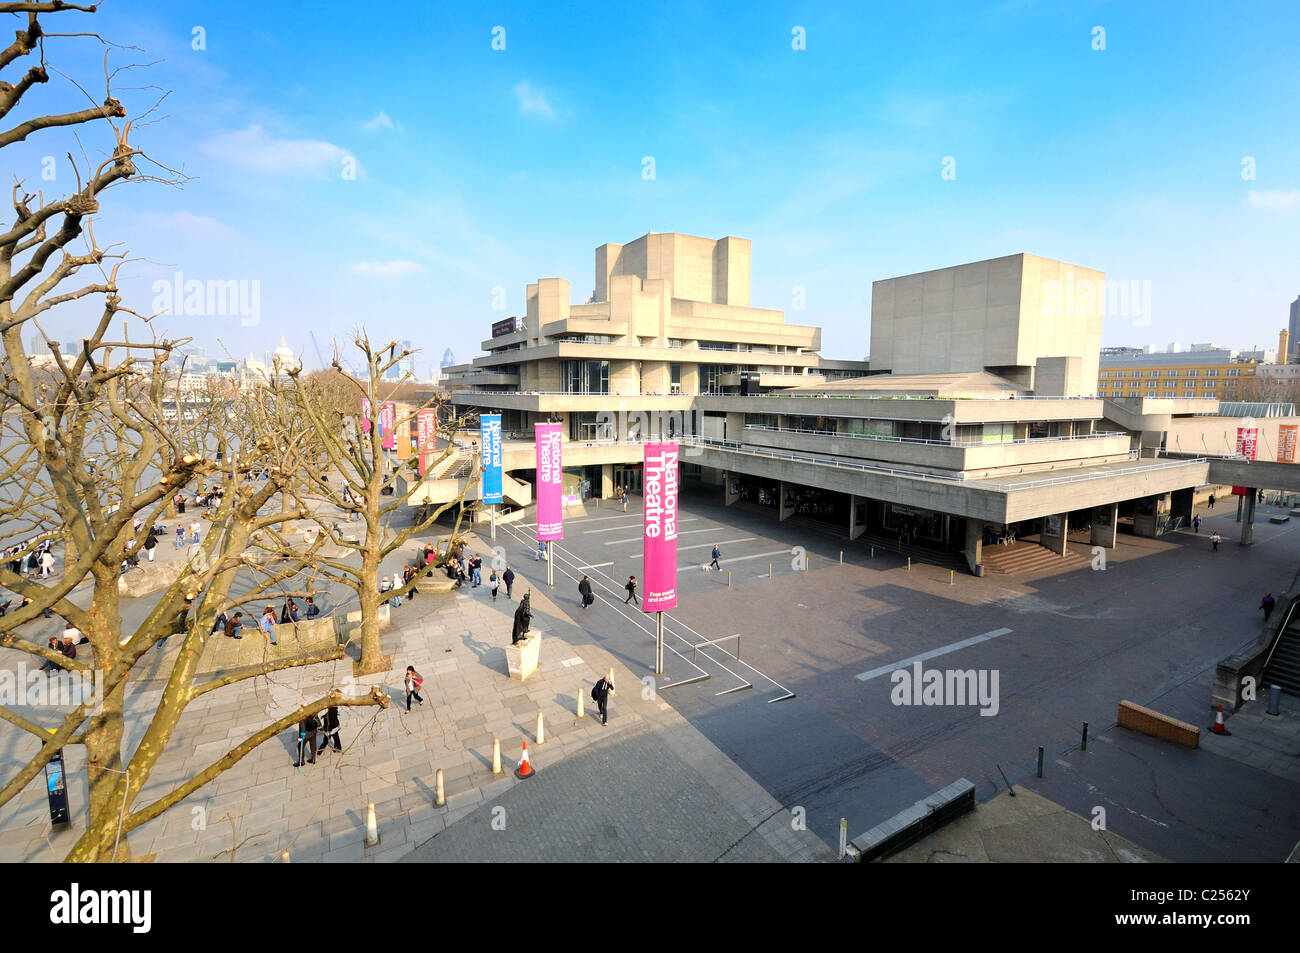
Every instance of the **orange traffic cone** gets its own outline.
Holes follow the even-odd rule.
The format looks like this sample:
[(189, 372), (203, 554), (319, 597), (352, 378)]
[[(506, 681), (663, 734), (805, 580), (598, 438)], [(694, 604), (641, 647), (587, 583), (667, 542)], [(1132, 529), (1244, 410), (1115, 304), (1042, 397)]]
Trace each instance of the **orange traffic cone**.
[(523, 743), (521, 763), (514, 773), (518, 779), (527, 779), (532, 777), (535, 773), (530, 764), (527, 749), (526, 738)]
[(1232, 734), (1226, 730), (1224, 716), (1222, 710), (1222, 705), (1219, 704), (1215, 723), (1210, 727), (1214, 733), (1227, 736)]

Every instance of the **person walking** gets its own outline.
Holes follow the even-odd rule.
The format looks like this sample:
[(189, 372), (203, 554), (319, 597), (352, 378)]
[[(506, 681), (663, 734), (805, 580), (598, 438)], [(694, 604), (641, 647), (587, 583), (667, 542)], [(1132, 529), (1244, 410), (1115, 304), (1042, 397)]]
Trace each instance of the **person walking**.
[(492, 600), (496, 601), (498, 593), (498, 589), (500, 580), (497, 572), (494, 568), (489, 575), (489, 582)]
[[(316, 757), (316, 735), (321, 723), (314, 713), (307, 715), (300, 721), (297, 758), (293, 765), (299, 768), (306, 763), (314, 764)], [(305, 709), (307, 705), (306, 701), (300, 704), (300, 709)], [(304, 755), (310, 750), (310, 758), (305, 760)]]
[[(49, 550), (44, 550), (39, 556), (40, 572), (41, 578), (47, 578), (51, 575), (55, 562), (53, 555)], [(152, 559), (152, 553), (150, 550), (150, 559)]]
[(1194, 530), (1194, 532), (1198, 534), (1201, 523), (1201, 518), (1199, 514), (1195, 514), (1192, 519), (1192, 523)]
[(578, 585), (578, 590), (580, 594), (580, 606), (585, 609), (594, 602), (594, 597), (588, 576), (584, 574)]
[(192, 520), (189, 527), (191, 536), (191, 543), (196, 544), (200, 543), (200, 524), (197, 518)]
[(637, 584), (635, 576), (629, 576), (629, 579), (624, 589), (628, 592), (628, 596), (625, 600), (625, 605), (630, 601), (635, 601), (639, 606), (640, 602), (636, 594)]
[(406, 701), (407, 711), (410, 712), (411, 708), (411, 701), (413, 697), (422, 706), (424, 702), (419, 692), (424, 680), (414, 668), (413, 666), (408, 666), (405, 673), (404, 681), (406, 693)]
[(270, 645), (274, 646), (278, 644), (275, 637), (275, 632), (276, 618), (273, 606), (269, 605), (265, 609), (261, 621), (261, 630), (268, 635)]
[(538, 561), (547, 559), (546, 545), (545, 541), (538, 540), (536, 558)]
[(712, 548), (710, 568), (720, 571), (720, 550), (719, 546), (716, 542)]
[(515, 577), (513, 570), (507, 565), (502, 575), (502, 580), (505, 585), (507, 599), (512, 599), (512, 588)]
[(144, 545), (148, 561), (152, 562), (155, 558), (155, 553), (158, 543), (157, 537), (152, 528), (150, 532), (147, 536)]
[(322, 719), (322, 728), (323, 736), (320, 746), (320, 753), (328, 751), (332, 742), (335, 751), (342, 751), (339, 735), (340, 724), (338, 706), (331, 706), (325, 712)]
[(615, 694), (613, 671), (612, 669), (604, 676), (593, 686), (592, 693), (593, 700), (597, 701), (602, 726), (607, 725), (608, 713), (608, 699)]
[(175, 549), (182, 549), (185, 544), (185, 532), (183, 524), (177, 524), (174, 546)]
[(1266, 593), (1261, 600), (1260, 607), (1264, 613), (1265, 622), (1268, 621), (1275, 607), (1275, 600), (1270, 591)]
[(242, 612), (236, 611), (225, 624), (225, 632), (226, 636), (236, 639), (242, 639), (240, 632), (243, 626), (242, 617)]
[(1215, 505), (1215, 496), (1212, 492), (1208, 498), (1208, 508), (1213, 509)]
[(621, 500), (623, 512), (627, 512), (628, 496), (626, 489), (624, 489), (622, 493)]
[(1221, 538), (1217, 531), (1211, 534), (1210, 540), (1212, 544), (1212, 551), (1216, 553), (1219, 549)]

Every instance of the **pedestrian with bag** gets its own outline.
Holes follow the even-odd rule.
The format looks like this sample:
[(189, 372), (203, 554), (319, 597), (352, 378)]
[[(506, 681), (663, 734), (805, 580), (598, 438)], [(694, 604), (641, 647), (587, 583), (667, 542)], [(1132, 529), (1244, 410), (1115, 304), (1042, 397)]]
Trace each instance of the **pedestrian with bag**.
[(405, 684), (407, 712), (409, 713), (411, 709), (411, 701), (413, 697), (422, 706), (424, 702), (418, 691), (422, 685), (424, 680), (414, 668), (413, 666), (408, 666), (405, 673), (404, 684)]
[(580, 594), (580, 606), (584, 609), (594, 602), (594, 597), (588, 576), (584, 574), (578, 585), (578, 590)]
[(1221, 538), (1217, 531), (1211, 534), (1210, 540), (1212, 544), (1212, 552), (1218, 552)]
[(711, 556), (712, 556), (711, 562), (708, 568), (721, 570), (720, 563), (720, 550), (719, 546), (716, 542), (712, 548)]
[(500, 580), (497, 572), (494, 568), (489, 575), (489, 583), (492, 600), (496, 601), (498, 593), (498, 589)]
[(639, 605), (640, 602), (636, 594), (637, 584), (635, 576), (629, 576), (629, 579), (624, 589), (628, 592), (628, 596), (625, 600), (625, 604), (631, 601)]
[(597, 703), (602, 726), (607, 725), (608, 713), (608, 699), (615, 694), (613, 671), (611, 668), (606, 676), (602, 677), (592, 688), (592, 697)]
[(322, 719), (322, 726), (323, 738), (320, 745), (320, 753), (328, 751), (332, 742), (334, 749), (341, 752), (342, 748), (339, 736), (340, 723), (338, 706), (331, 706), (325, 712)]
[(512, 588), (515, 577), (513, 570), (507, 565), (502, 575), (502, 580), (505, 585), (507, 599), (512, 599)]
[(1192, 523), (1195, 533), (1199, 534), (1199, 529), (1202, 521), (1199, 514), (1195, 514), (1192, 519)]

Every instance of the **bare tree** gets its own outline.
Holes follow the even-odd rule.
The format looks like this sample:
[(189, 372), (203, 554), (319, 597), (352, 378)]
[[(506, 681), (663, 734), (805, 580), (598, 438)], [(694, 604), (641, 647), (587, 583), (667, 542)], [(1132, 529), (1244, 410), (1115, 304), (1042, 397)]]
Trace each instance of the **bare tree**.
[[(388, 460), (377, 431), (381, 406), (390, 399), (389, 388), (409, 383), (409, 373), (395, 384), (385, 384), (384, 376), (410, 353), (392, 342), (376, 350), (363, 330), (357, 333), (353, 343), (365, 361), (367, 375), (363, 381), (343, 373), (337, 353), (332, 364), (337, 373), (326, 387), (299, 374), (292, 397), (312, 435), (311, 445), (321, 448), (321, 456), (304, 455), (298, 493), (320, 493), (333, 508), (360, 517), (360, 533), (354, 540), (329, 510), (319, 507), (311, 510), (324, 538), (348, 553), (346, 558), (328, 557), (322, 552), (313, 554), (313, 566), (322, 575), (355, 591), (360, 609), (360, 654), (357, 675), (387, 671), (390, 660), (382, 654), (379, 637), (378, 608), (403, 591), (398, 588), (382, 594), (379, 589), (381, 562), (427, 530), (453, 505), (458, 515), (450, 536), (448, 551), (459, 541), (463, 498), (481, 479), (477, 467), (452, 500), (426, 508), (410, 523), (401, 527), (398, 519), (411, 512), (411, 499), (420, 487), (415, 475)], [(439, 422), (436, 428), (446, 444), (430, 456), (431, 468), (459, 452), (450, 438), (462, 421), (446, 422), (446, 409), (437, 398), (420, 409), (433, 409)], [(361, 401), (369, 401), (370, 421), (361, 420)]]
[[(248, 678), (343, 656), (338, 646), (308, 656), (276, 660), (199, 684), (195, 679), (204, 641), (218, 612), (231, 601), (235, 578), (253, 567), (247, 554), (257, 533), (284, 516), (263, 510), (292, 480), (285, 461), (303, 435), (265, 430), (282, 422), (274, 413), (248, 412), (237, 443), (219, 465), (210, 459), (212, 435), (184, 422), (184, 399), (176, 395), (177, 420), (166, 420), (168, 366), (176, 343), (148, 335), (132, 340), (129, 326), (152, 320), (124, 306), (116, 282), (125, 253), (96, 243), (92, 217), (105, 190), (136, 175), (143, 155), (127, 143), (131, 123), (115, 124), (127, 111), (112, 95), (106, 56), (104, 104), (68, 113), (33, 117), (0, 132), (0, 148), (53, 128), (106, 121), (115, 135), (111, 156), (100, 163), (68, 161), (77, 173), (74, 193), (48, 202), (14, 186), (14, 218), (0, 235), (0, 410), (4, 410), (0, 473), (17, 492), (0, 494), (0, 517), (34, 543), (63, 541), (64, 571), (50, 580), (31, 580), (0, 562), (0, 583), (24, 599), (25, 606), (0, 618), (0, 645), (102, 681), (102, 695), (89, 695), (67, 710), (54, 709), (57, 727), (38, 724), (8, 707), (0, 707), (0, 718), (30, 735), (36, 748), (23, 764), (3, 770), (0, 804), (5, 804), (37, 777), (48, 760), (69, 743), (86, 745), (89, 795), (87, 827), (67, 859), (90, 862), (130, 856), (126, 834), (174, 805), (301, 716), (296, 712), (252, 734), (217, 761), (146, 805), (135, 805), (187, 706), (207, 693)], [(204, 540), (131, 632), (124, 632), (119, 582), (123, 561), (139, 549), (173, 492), (224, 468), (231, 478)], [(8, 119), (28, 88), (48, 81), (40, 13), (94, 12), (95, 7), (52, 2), (0, 3), (0, 12), (24, 14), (27, 26), (0, 55), (0, 72), (39, 49), (41, 61), (16, 82), (0, 83), (0, 121)], [(132, 678), (145, 653), (179, 630), (185, 643), (171, 665), (161, 698), (134, 750), (124, 755), (124, 704)], [(28, 355), (20, 337), (51, 309), (86, 297), (102, 299), (102, 311), (76, 354)], [(72, 660), (24, 638), (22, 629), (47, 609), (64, 618), (89, 640), (89, 658)], [(388, 706), (387, 694), (374, 690), (353, 698), (333, 690), (308, 706), (313, 712), (332, 704)], [(253, 591), (289, 580), (302, 566), (291, 554), (254, 584)], [(232, 404), (216, 403), (206, 410), (223, 415), (222, 434), (231, 427)], [(82, 582), (90, 582), (88, 607), (69, 596)]]

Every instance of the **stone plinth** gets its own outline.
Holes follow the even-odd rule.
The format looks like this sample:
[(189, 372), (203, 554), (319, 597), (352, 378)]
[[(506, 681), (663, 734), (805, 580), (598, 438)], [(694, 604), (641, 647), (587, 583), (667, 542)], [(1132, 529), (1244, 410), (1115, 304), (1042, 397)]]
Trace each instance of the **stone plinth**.
[(531, 628), (528, 637), (513, 645), (507, 645), (506, 650), (509, 678), (523, 680), (536, 671), (539, 662), (542, 633)]

